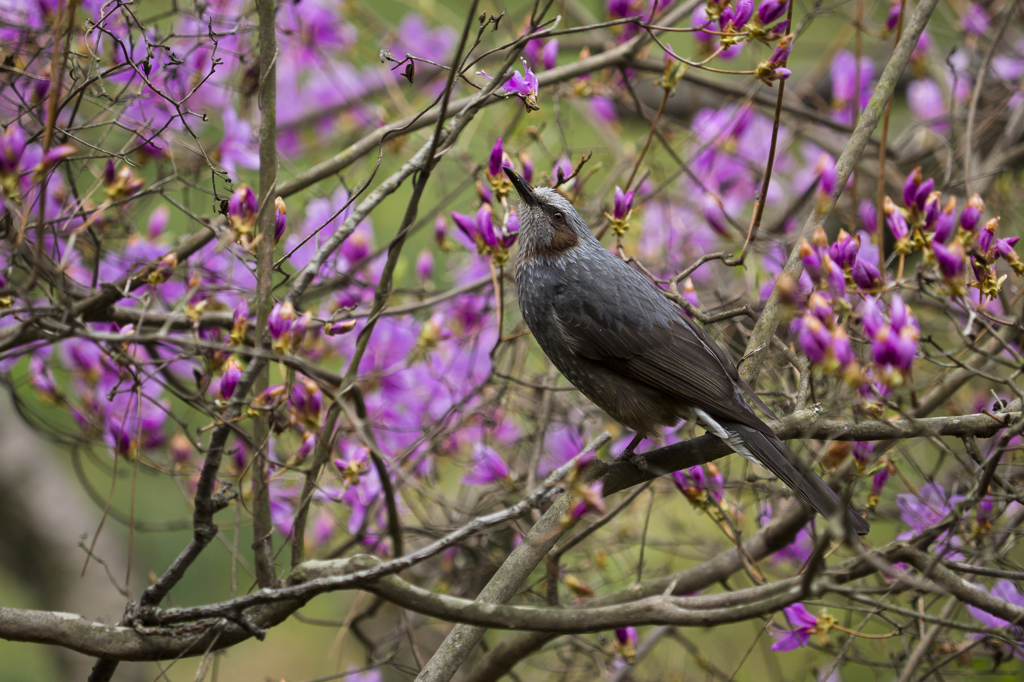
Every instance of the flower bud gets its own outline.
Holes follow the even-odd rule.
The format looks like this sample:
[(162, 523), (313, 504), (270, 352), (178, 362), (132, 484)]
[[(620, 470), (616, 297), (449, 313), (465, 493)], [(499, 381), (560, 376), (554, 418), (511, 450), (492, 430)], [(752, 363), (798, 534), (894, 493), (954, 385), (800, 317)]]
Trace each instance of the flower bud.
[(886, 222), (891, 232), (897, 241), (905, 239), (909, 234), (909, 226), (903, 214), (895, 205), (891, 198), (886, 196), (884, 201), (883, 210), (886, 217)]
[(873, 289), (878, 287), (882, 284), (880, 272), (874, 264), (862, 258), (857, 258), (852, 269), (852, 277), (856, 285), (862, 289)]
[(979, 231), (977, 237), (977, 245), (981, 254), (990, 257), (994, 241), (994, 235), (1000, 220), (998, 216), (986, 222), (982, 230)]
[(933, 241), (932, 248), (939, 269), (945, 279), (950, 280), (956, 280), (962, 278), (966, 269), (966, 261), (962, 242), (958, 238), (952, 242), (950, 248), (946, 248), (941, 242)]
[(799, 256), (804, 268), (815, 282), (821, 281), (821, 269), (822, 265), (821, 260), (817, 253), (806, 240), (802, 240), (799, 250)]
[(523, 168), (522, 176), (528, 183), (533, 181), (534, 167), (532, 159), (527, 152), (523, 151), (518, 155)]
[(617, 220), (625, 220), (631, 211), (635, 190), (624, 192), (620, 187), (616, 186), (614, 194), (614, 202), (613, 217)]
[(236, 241), (244, 246), (248, 246), (254, 233), (254, 227), (257, 219), (258, 205), (257, 199), (252, 189), (247, 184), (241, 184), (232, 194), (228, 202), (228, 219)]
[(922, 176), (921, 167), (918, 166), (908, 175), (904, 185), (903, 194), (904, 205), (909, 208), (915, 204), (919, 188), (922, 182)]
[(493, 177), (498, 177), (502, 175), (502, 169), (503, 149), (502, 138), (498, 137), (495, 144), (492, 148), (489, 158), (488, 173)]
[(172, 275), (178, 264), (178, 258), (176, 252), (170, 252), (163, 257), (147, 278), (148, 283), (152, 285), (157, 285), (166, 282)]
[(267, 325), (272, 339), (272, 347), (279, 353), (286, 353), (291, 343), (291, 330), (297, 316), (291, 301), (278, 302), (273, 308), (269, 316)]
[(875, 206), (867, 199), (863, 199), (858, 208), (858, 216), (865, 230), (873, 235), (877, 228), (876, 213)]
[(552, 38), (546, 42), (542, 51), (542, 61), (545, 69), (552, 69), (556, 65), (559, 47), (558, 39)]
[(936, 218), (934, 224), (933, 242), (946, 243), (952, 235), (955, 229), (956, 221), (956, 197), (950, 197), (946, 205)]
[(325, 324), (324, 333), (329, 336), (334, 336), (343, 334), (352, 331), (356, 325), (356, 320), (352, 319)]
[(974, 194), (968, 201), (967, 206), (961, 214), (960, 225), (961, 229), (967, 232), (972, 232), (976, 229), (978, 221), (985, 209), (985, 205), (980, 195)]
[(425, 283), (430, 281), (433, 274), (434, 258), (432, 252), (428, 249), (423, 249), (417, 258), (415, 265), (415, 271), (417, 276), (421, 283)]
[(763, 0), (757, 11), (759, 20), (762, 26), (767, 26), (784, 15), (787, 9), (788, 0)]
[(287, 227), (287, 209), (284, 200), (279, 196), (275, 198), (275, 226), (274, 241), (275, 245), (280, 241)]
[(240, 379), (242, 375), (242, 367), (240, 363), (236, 358), (232, 356), (227, 359), (223, 366), (223, 372), (218, 390), (218, 397), (223, 401), (228, 401), (233, 395)]

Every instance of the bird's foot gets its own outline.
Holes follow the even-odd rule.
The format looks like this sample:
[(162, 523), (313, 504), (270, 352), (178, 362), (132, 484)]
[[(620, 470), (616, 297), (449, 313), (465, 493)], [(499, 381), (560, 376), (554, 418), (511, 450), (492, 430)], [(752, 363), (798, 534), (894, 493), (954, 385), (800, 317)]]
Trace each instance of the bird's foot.
[(641, 473), (646, 473), (648, 466), (644, 456), (635, 452), (635, 449), (644, 438), (637, 433), (618, 459), (627, 461), (631, 463), (639, 469)]
[(646, 473), (648, 466), (646, 459), (643, 455), (635, 452), (631, 449), (622, 453), (619, 457), (620, 460), (628, 461), (638, 468), (641, 473)]

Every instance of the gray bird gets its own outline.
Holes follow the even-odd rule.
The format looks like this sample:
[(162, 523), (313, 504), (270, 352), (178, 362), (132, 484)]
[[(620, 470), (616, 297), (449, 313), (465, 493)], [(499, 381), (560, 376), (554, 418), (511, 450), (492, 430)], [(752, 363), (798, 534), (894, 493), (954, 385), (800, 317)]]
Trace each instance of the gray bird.
[(745, 401), (744, 393), (770, 415), (769, 411), (739, 376), (733, 363), (699, 325), (689, 319), (645, 277), (603, 247), (569, 201), (553, 189), (532, 187), (507, 166), (504, 170), (520, 196), (516, 288), (523, 317), (544, 353), (571, 383), (606, 413), (637, 433), (622, 457), (645, 469), (646, 461), (632, 451), (642, 439), (661, 433), (661, 427), (676, 425), (681, 418), (695, 420), (741, 455), (769, 470), (819, 513), (831, 520), (845, 511), (850, 527), (859, 534), (867, 534), (870, 525), (845, 505), (841, 498), (778, 438)]

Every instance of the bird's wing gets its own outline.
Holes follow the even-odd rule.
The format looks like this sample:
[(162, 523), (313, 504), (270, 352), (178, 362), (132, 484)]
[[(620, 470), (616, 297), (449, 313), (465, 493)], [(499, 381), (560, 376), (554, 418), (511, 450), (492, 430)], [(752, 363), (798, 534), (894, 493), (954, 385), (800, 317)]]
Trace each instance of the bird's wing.
[(554, 297), (553, 312), (560, 333), (567, 346), (576, 354), (602, 364), (605, 368), (664, 393), (666, 397), (682, 404), (699, 407), (718, 418), (741, 423), (760, 431), (771, 432), (756, 416), (743, 399), (735, 367), (724, 353), (697, 324), (687, 319), (669, 302), (644, 279), (640, 283), (619, 280), (611, 285), (606, 281), (599, 285), (601, 290), (583, 294), (578, 290)]

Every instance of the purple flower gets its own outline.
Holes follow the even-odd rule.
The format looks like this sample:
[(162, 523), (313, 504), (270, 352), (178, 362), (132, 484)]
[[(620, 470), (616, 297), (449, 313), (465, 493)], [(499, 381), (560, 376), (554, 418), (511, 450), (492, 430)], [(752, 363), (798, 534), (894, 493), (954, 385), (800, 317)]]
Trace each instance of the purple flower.
[(811, 634), (817, 631), (819, 623), (818, 617), (813, 616), (800, 602), (784, 608), (783, 611), (788, 621), (795, 629), (782, 632), (774, 636), (779, 639), (769, 649), (773, 651), (789, 651), (806, 645), (809, 641)]
[(573, 491), (574, 497), (578, 500), (571, 511), (570, 515), (572, 519), (577, 519), (581, 517), (589, 511), (596, 511), (602, 514), (605, 510), (605, 502), (603, 494), (603, 482), (598, 480), (586, 485), (580, 485), (574, 486)]
[(1015, 244), (1019, 241), (1019, 237), (1009, 237), (1007, 238), (1000, 238), (995, 240), (995, 253), (1006, 261), (1011, 267), (1017, 275), (1024, 276), (1024, 266), (1015, 250)]
[[(570, 159), (566, 156), (562, 156), (557, 159), (552, 169), (551, 177), (561, 180), (561, 179), (568, 178), (573, 174), (574, 169)], [(571, 189), (576, 182), (575, 177), (570, 184), (565, 185), (567, 189)]]
[(941, 90), (935, 82), (927, 77), (910, 82), (907, 88), (907, 100), (914, 118), (919, 121), (927, 124), (939, 131), (947, 129), (948, 125), (944, 120), (946, 112), (946, 103)]
[(637, 632), (635, 627), (631, 626), (627, 626), (627, 627), (616, 629), (615, 633), (617, 641), (622, 645), (630, 644), (635, 646), (637, 642)]
[(708, 472), (712, 474), (710, 480), (705, 472), (704, 468), (700, 466), (691, 467), (685, 470), (679, 470), (672, 473), (673, 482), (679, 491), (685, 495), (690, 501), (698, 504), (705, 501), (705, 492), (710, 493), (711, 497), (717, 501), (721, 502), (723, 498), (724, 486), (721, 474), (709, 465)]
[[(852, 124), (853, 118), (854, 102), (860, 110), (866, 106), (872, 93), (871, 82), (874, 75), (874, 62), (868, 57), (861, 57), (859, 62), (853, 54), (846, 50), (840, 50), (835, 56), (830, 67), (830, 74), (832, 85), (832, 96), (833, 118), (841, 123)], [(859, 66), (859, 88), (858, 85), (858, 64)]]
[(283, 236), (287, 226), (287, 209), (284, 200), (279, 196), (275, 198), (275, 230), (274, 241), (276, 245)]
[(946, 205), (936, 218), (934, 224), (933, 242), (945, 244), (953, 234), (956, 223), (956, 198), (951, 196)]
[(762, 26), (767, 26), (784, 15), (788, 5), (788, 0), (763, 0), (757, 11), (759, 20)]
[(880, 495), (882, 490), (889, 478), (890, 473), (887, 467), (883, 467), (872, 477), (871, 495), (876, 496)]
[(816, 364), (823, 364), (831, 347), (832, 337), (825, 325), (816, 317), (806, 314), (798, 334), (798, 341), (805, 355)]
[(822, 260), (818, 253), (806, 240), (802, 240), (799, 250), (799, 256), (805, 270), (815, 282), (820, 281), (821, 277)]
[(962, 213), (960, 219), (960, 228), (966, 232), (973, 232), (976, 228), (979, 220), (985, 209), (985, 205), (980, 195), (974, 194), (968, 201), (967, 206)]
[(416, 260), (415, 269), (418, 279), (422, 282), (427, 282), (431, 280), (433, 273), (434, 258), (432, 252), (428, 249), (423, 249)]
[(228, 107), (222, 112), (224, 135), (218, 149), (220, 163), (232, 177), (236, 177), (236, 164), (249, 169), (255, 169), (259, 167), (259, 152), (254, 143), (252, 127), (250, 123), (239, 118), (233, 107)]
[(707, 6), (701, 3), (693, 12), (691, 16), (691, 27), (697, 29), (702, 29), (694, 32), (693, 35), (694, 39), (703, 44), (708, 44), (719, 37), (704, 30), (705, 29), (715, 30), (714, 22), (709, 19), (707, 12)]
[(503, 176), (502, 170), (504, 153), (503, 150), (502, 138), (498, 137), (490, 153), (489, 159), (488, 172), (492, 177), (499, 177)]
[(933, 178), (929, 178), (923, 181), (918, 188), (914, 204), (919, 211), (924, 210), (929, 198), (932, 194), (934, 190), (935, 182)]
[(821, 183), (820, 189), (822, 194), (826, 196), (831, 196), (835, 190), (837, 181), (837, 175), (835, 165), (835, 161), (828, 153), (822, 153), (817, 163), (815, 171), (818, 175)]
[(895, 29), (899, 20), (902, 5), (900, 0), (891, 0), (889, 12), (887, 16), (886, 27), (890, 32)]
[(524, 151), (518, 155), (523, 166), (523, 170), (522, 177), (528, 182), (532, 182), (534, 171), (534, 165), (531, 157)]
[(909, 208), (915, 204), (922, 178), (921, 168), (919, 165), (908, 175), (904, 185), (903, 196), (905, 206)]
[(635, 189), (625, 192), (617, 185), (614, 192), (614, 202), (613, 217), (617, 220), (624, 220), (631, 211)]
[(877, 299), (871, 296), (867, 296), (859, 308), (860, 316), (866, 335), (871, 338), (875, 338), (886, 324), (885, 319), (878, 305)]
[(61, 161), (75, 153), (77, 148), (69, 144), (63, 144), (50, 149), (41, 159), (34, 169), (33, 178), (39, 178), (49, 170), (54, 167)]
[(917, 348), (917, 332), (909, 326), (899, 330), (886, 326), (880, 331), (872, 345), (873, 357), (878, 365), (889, 365), (901, 371), (905, 372), (909, 370), (916, 356)]
[(542, 50), (542, 60), (545, 69), (551, 69), (556, 65), (559, 48), (559, 44), (557, 39), (549, 39)]
[(682, 297), (694, 306), (699, 308), (700, 307), (698, 296), (691, 278), (689, 277), (685, 280)]
[(883, 211), (886, 218), (886, 223), (894, 237), (898, 241), (906, 238), (909, 234), (909, 226), (905, 217), (902, 212), (898, 209), (890, 197), (886, 196), (883, 207)]
[(982, 35), (989, 29), (989, 17), (984, 8), (979, 4), (975, 2), (970, 2), (961, 17), (961, 26), (963, 30), (976, 35)]
[(242, 183), (232, 194), (228, 202), (228, 218), (237, 239), (252, 234), (257, 217), (258, 203), (254, 191), (247, 185)]
[(874, 443), (870, 441), (864, 442), (857, 441), (852, 444), (852, 453), (859, 466), (863, 467), (863, 465), (867, 463), (873, 451)]
[(852, 269), (852, 277), (856, 285), (862, 289), (874, 289), (882, 284), (880, 272), (874, 264), (862, 258), (857, 258)]
[(853, 364), (856, 360), (856, 356), (852, 348), (851, 343), (844, 327), (839, 326), (832, 332), (831, 345), (831, 354), (832, 364), (837, 365), (834, 369), (846, 368)]
[(612, 19), (625, 18), (635, 15), (632, 8), (633, 0), (607, 0), (606, 7), (608, 15)]
[(978, 248), (982, 255), (989, 256), (994, 240), (994, 234), (999, 222), (999, 217), (988, 220), (984, 227), (978, 232), (976, 239)]
[(476, 443), (473, 448), (473, 461), (471, 471), (461, 479), (461, 483), (469, 485), (488, 485), (500, 480), (508, 479), (510, 475), (509, 467), (496, 450), (487, 445)]
[(438, 214), (435, 220), (434, 236), (437, 243), (441, 248), (447, 248), (447, 222), (443, 214)]
[(846, 281), (844, 272), (827, 254), (823, 259), (822, 266), (822, 270), (829, 289), (833, 297), (846, 300)]
[(966, 269), (966, 262), (962, 242), (955, 240), (952, 244), (950, 248), (945, 247), (940, 241), (932, 241), (932, 249), (934, 254), (940, 271), (946, 280), (954, 280), (962, 278)]
[(223, 372), (218, 389), (218, 394), (221, 400), (226, 401), (230, 399), (234, 393), (235, 389), (242, 374), (242, 368), (240, 362), (232, 356), (224, 363)]
[(297, 316), (293, 306), (289, 301), (276, 303), (268, 317), (268, 330), (271, 335), (273, 348), (280, 353), (286, 352), (291, 344), (292, 328)]
[(877, 227), (876, 217), (877, 218), (875, 206), (869, 199), (863, 199), (858, 208), (858, 216), (866, 231), (872, 234), (876, 231)]
[[(752, 17), (754, 12), (754, 4), (753, 0), (737, 0), (731, 21), (736, 29), (740, 29), (748, 23)], [(724, 9), (723, 14), (724, 17)]]
[[(896, 539), (903, 540), (911, 539), (937, 523), (950, 513), (955, 505), (965, 498), (961, 495), (947, 495), (946, 491), (936, 483), (928, 483), (920, 487), (920, 496), (909, 493), (897, 495), (896, 502), (901, 512), (901, 520), (912, 529), (900, 535)], [(950, 536), (948, 531), (938, 537), (932, 551), (942, 551), (944, 558), (956, 561), (960, 560), (960, 554), (945, 547), (945, 539)], [(959, 537), (953, 535), (950, 539), (950, 544), (958, 547), (961, 543)]]
[(857, 254), (860, 247), (859, 241), (851, 236), (843, 230), (841, 230), (836, 240), (829, 248), (829, 256), (836, 264), (845, 269), (853, 266), (857, 258)]
[(899, 330), (903, 328), (908, 323), (909, 315), (909, 311), (900, 295), (894, 295), (891, 300), (889, 313), (890, 317), (890, 321), (894, 329)]
[(821, 294), (816, 292), (810, 295), (807, 302), (807, 313), (815, 317), (823, 323), (829, 325), (833, 323), (835, 319), (834, 312), (830, 301)]
[(165, 205), (160, 205), (151, 212), (147, 225), (147, 231), (151, 240), (157, 240), (163, 234), (170, 216), (169, 208)]
[(0, 174), (6, 176), (16, 174), (19, 168), (19, 163), (25, 150), (26, 144), (24, 133), (18, 125), (10, 125), (0, 137)]
[(290, 402), (293, 416), (299, 423), (315, 428), (320, 426), (323, 403), (323, 398), (321, 390), (316, 382), (306, 377), (300, 377), (293, 385), (290, 397)]
[(615, 630), (616, 641), (617, 647), (623, 659), (630, 661), (634, 660), (636, 656), (636, 650), (638, 638), (636, 628), (632, 626), (621, 628)]
[(537, 78), (533, 71), (529, 68), (524, 58), (523, 61), (525, 75), (516, 70), (513, 75), (503, 86), (505, 91), (510, 94), (515, 94), (519, 96), (528, 111), (536, 111), (540, 108), (537, 102), (537, 97), (539, 89)]
[[(1013, 655), (1020, 660), (1024, 660), (1024, 627), (1019, 623), (1015, 624), (993, 615), (975, 606), (969, 604), (965, 606), (968, 612), (985, 627), (992, 628), (1007, 628), (1007, 634), (1015, 640), (1016, 644), (1013, 648)], [(988, 592), (994, 597), (1024, 609), (1024, 598), (1016, 585), (1011, 580), (1001, 579), (995, 583), (990, 591), (980, 586), (976, 586)]]

